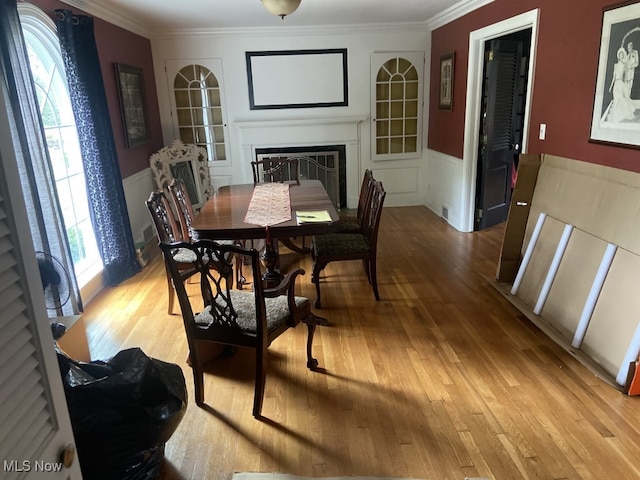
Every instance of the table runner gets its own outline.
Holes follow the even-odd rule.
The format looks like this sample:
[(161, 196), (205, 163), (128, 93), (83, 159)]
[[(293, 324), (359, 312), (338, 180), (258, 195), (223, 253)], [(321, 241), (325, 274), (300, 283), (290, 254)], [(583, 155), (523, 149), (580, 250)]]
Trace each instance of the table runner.
[(253, 192), (244, 221), (246, 223), (263, 226), (273, 225), (291, 220), (291, 213), (289, 189), (289, 184), (283, 183), (265, 183), (256, 185)]

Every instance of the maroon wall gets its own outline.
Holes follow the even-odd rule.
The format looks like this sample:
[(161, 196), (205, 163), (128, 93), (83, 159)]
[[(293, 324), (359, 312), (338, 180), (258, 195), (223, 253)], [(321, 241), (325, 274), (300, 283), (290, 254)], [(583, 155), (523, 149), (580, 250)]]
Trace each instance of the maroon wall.
[[(113, 25), (98, 18), (94, 18), (94, 27), (96, 40), (105, 87), (120, 169), (123, 179), (149, 167), (148, 157), (163, 146), (162, 135), (154, 74), (150, 41), (145, 38)], [(142, 68), (149, 124), (150, 139), (147, 143), (133, 148), (126, 148), (115, 74), (115, 62)], [(75, 13), (81, 14), (85, 13), (57, 0), (32, 0), (32, 3), (52, 15), (55, 9), (70, 9)]]
[[(434, 31), (432, 35), (430, 104), (428, 139), (428, 148), (460, 158), (463, 156), (464, 126), (469, 39), (470, 32), (536, 8), (540, 8), (540, 15), (531, 111), (528, 152), (533, 153), (546, 153), (632, 171), (640, 173), (640, 150), (589, 143), (589, 136), (595, 88), (603, 8), (612, 4), (612, 0), (584, 0), (578, 1), (550, 0), (495, 0), (494, 2)], [(452, 52), (456, 53), (454, 85), (454, 107), (452, 112), (438, 110), (439, 59), (441, 55)], [(537, 138), (540, 123), (547, 123), (546, 140), (542, 141)]]

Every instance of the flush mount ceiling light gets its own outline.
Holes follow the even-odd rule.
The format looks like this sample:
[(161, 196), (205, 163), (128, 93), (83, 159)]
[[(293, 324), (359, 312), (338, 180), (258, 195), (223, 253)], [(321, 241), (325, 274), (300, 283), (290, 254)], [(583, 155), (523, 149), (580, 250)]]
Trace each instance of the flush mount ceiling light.
[(262, 4), (269, 13), (280, 16), (283, 20), (285, 16), (289, 15), (295, 11), (299, 6), (302, 0), (261, 0)]

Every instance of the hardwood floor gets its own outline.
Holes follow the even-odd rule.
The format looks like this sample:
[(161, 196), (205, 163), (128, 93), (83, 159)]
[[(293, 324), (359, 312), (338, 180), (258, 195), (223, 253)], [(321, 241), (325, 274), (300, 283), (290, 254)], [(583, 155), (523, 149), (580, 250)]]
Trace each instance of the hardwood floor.
[[(626, 396), (599, 379), (542, 333), (492, 288), (502, 236), (502, 226), (473, 234), (457, 232), (423, 206), (384, 208), (380, 232), (378, 276), (381, 300), (376, 303), (360, 262), (331, 263), (325, 270), (322, 286), (323, 308), (318, 312), (332, 323), (317, 330), (313, 349), (323, 371), (311, 372), (305, 366), (306, 327), (289, 330), (271, 345), (262, 420), (252, 418), (253, 381), (252, 352), (239, 350), (233, 358), (212, 360), (205, 384), (206, 409), (196, 408), (181, 316), (167, 314), (166, 281), (159, 257), (138, 276), (102, 294), (86, 308), (85, 318), (93, 358), (106, 359), (125, 347), (139, 346), (151, 356), (182, 366), (191, 398), (183, 421), (167, 444), (163, 480), (229, 480), (234, 471), (275, 471), (315, 477), (360, 475), (457, 480), (467, 477), (485, 477), (496, 480), (541, 479), (640, 479), (640, 398)], [(302, 265), (308, 273), (299, 280), (299, 293), (314, 299), (310, 258), (286, 253), (282, 261)]]

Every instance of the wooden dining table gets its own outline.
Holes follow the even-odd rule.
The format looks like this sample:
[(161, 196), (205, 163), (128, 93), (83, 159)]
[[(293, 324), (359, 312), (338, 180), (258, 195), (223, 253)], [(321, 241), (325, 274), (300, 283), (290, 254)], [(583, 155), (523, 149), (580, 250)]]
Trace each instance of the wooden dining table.
[[(263, 280), (267, 286), (271, 286), (283, 277), (278, 269), (278, 240), (298, 252), (309, 251), (294, 244), (288, 240), (293, 237), (304, 237), (329, 233), (336, 229), (339, 215), (320, 180), (300, 180), (299, 184), (291, 184), (289, 188), (291, 220), (268, 226), (268, 234), (265, 226), (246, 223), (245, 219), (254, 189), (254, 184), (244, 184), (224, 186), (219, 188), (216, 194), (209, 199), (191, 222), (193, 239), (234, 240), (269, 239), (262, 256), (265, 269)], [(297, 224), (296, 211), (325, 211), (332, 217), (330, 222)]]

